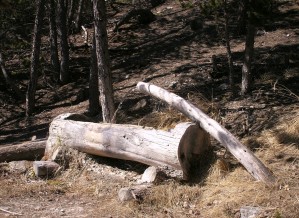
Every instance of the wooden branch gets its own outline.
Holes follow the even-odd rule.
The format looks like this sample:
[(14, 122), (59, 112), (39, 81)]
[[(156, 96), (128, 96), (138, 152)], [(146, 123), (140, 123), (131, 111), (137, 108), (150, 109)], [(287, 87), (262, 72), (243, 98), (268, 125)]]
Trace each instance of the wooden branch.
[(218, 123), (192, 104), (180, 97), (161, 88), (151, 84), (142, 82), (137, 83), (137, 89), (142, 92), (153, 96), (168, 103), (171, 106), (177, 109), (190, 118), (194, 121), (199, 123), (202, 128), (218, 141), (235, 156), (238, 160), (247, 170), (255, 179), (262, 181), (266, 183), (274, 183), (276, 179), (273, 174), (254, 154), (251, 150), (242, 144), (227, 130)]
[(2, 147), (0, 147), (0, 162), (6, 162), (22, 160), (36, 160), (41, 158), (44, 154), (45, 149), (46, 145), (46, 140), (40, 140), (38, 141), (33, 141), (27, 142), (20, 144)]
[[(157, 130), (152, 128), (133, 125), (126, 125), (103, 123), (94, 123), (77, 121), (69, 120), (69, 117), (76, 117), (72, 114), (63, 114), (54, 119), (50, 126), (49, 132), (49, 136), (46, 147), (45, 155), (43, 160), (50, 160), (54, 161), (58, 160), (63, 151), (69, 147), (90, 154), (121, 159), (127, 160), (131, 160), (150, 165), (157, 166), (165, 165), (173, 167), (177, 169), (181, 169), (177, 155), (177, 151), (180, 141), (187, 129), (196, 126), (199, 132), (201, 130), (195, 123), (182, 123), (178, 125), (173, 129), (169, 131)], [(197, 143), (201, 142), (193, 142)]]

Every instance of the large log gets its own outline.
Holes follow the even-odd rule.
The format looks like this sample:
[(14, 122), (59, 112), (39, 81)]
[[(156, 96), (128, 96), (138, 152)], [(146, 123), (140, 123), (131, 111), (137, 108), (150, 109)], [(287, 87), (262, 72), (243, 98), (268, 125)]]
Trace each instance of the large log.
[(218, 123), (192, 104), (180, 97), (161, 88), (149, 83), (139, 82), (137, 85), (137, 89), (142, 92), (153, 96), (167, 103), (171, 106), (179, 110), (185, 115), (190, 118), (194, 121), (200, 124), (200, 126), (225, 147), (233, 155), (237, 158), (237, 159), (247, 170), (255, 179), (262, 181), (269, 184), (274, 183), (276, 179), (272, 172), (258, 159), (250, 149), (245, 146), (235, 137), (227, 130)]
[(0, 147), (0, 162), (6, 162), (22, 160), (39, 160), (44, 155), (46, 144), (46, 140), (37, 140), (39, 141), (35, 141), (25, 142), (20, 144), (2, 147)]
[[(67, 148), (72, 148), (89, 154), (120, 159), (137, 161), (148, 165), (159, 166), (170, 166), (177, 169), (181, 169), (177, 155), (178, 146), (182, 137), (189, 128), (196, 128), (201, 131), (198, 125), (191, 123), (183, 123), (179, 124), (173, 129), (168, 131), (158, 130), (152, 128), (133, 125), (126, 125), (103, 123), (95, 123), (79, 121), (78, 115), (70, 114), (63, 114), (54, 119), (50, 126), (49, 133), (49, 137), (47, 141), (45, 155), (43, 159), (55, 161), (59, 159), (60, 155)], [(200, 146), (201, 141), (193, 141), (190, 143), (199, 143), (193, 146)], [(197, 136), (188, 133), (191, 139)], [(76, 118), (77, 121), (69, 120)]]

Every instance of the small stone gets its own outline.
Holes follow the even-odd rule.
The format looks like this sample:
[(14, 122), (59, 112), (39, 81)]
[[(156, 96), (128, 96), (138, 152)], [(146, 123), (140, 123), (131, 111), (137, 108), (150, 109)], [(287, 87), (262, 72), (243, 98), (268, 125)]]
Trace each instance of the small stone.
[(28, 161), (13, 161), (9, 162), (9, 170), (10, 172), (19, 173), (21, 174), (24, 173), (28, 170), (30, 166), (29, 167), (30, 162)]
[(184, 208), (188, 208), (189, 207), (188, 202), (184, 201), (186, 202), (183, 202), (183, 206)]
[(121, 188), (118, 193), (119, 200), (122, 202), (133, 200), (134, 198), (132, 194), (131, 188)]
[(155, 181), (157, 174), (157, 168), (153, 166), (149, 167), (144, 171), (144, 172), (141, 179), (141, 183), (150, 183)]
[(240, 208), (241, 218), (254, 218), (259, 216), (259, 214), (261, 214), (263, 210), (259, 207), (244, 206)]

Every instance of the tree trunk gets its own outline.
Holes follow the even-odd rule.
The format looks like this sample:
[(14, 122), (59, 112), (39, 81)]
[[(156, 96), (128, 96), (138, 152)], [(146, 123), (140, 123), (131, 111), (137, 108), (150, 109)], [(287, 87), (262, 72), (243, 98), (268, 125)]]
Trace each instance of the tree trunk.
[(91, 52), (91, 65), (90, 69), (89, 86), (89, 112), (92, 116), (95, 115), (99, 114), (100, 110), (99, 93), (99, 83), (98, 79), (99, 79), (97, 67), (96, 45), (95, 42), (95, 36), (93, 33), (93, 40)]
[(4, 62), (3, 57), (1, 52), (0, 55), (0, 67), (2, 71), (5, 81), (10, 88), (14, 91), (18, 98), (24, 100), (24, 97), (20, 90), (14, 83), (11, 79), (11, 75), (6, 71)]
[(49, 15), (49, 24), (50, 46), (51, 60), (51, 64), (55, 72), (58, 73), (60, 72), (59, 60), (58, 53), (57, 34), (56, 15), (56, 7), (55, 2), (54, 0), (50, 0), (49, 5), (48, 3)]
[(74, 23), (76, 33), (77, 32), (80, 30), (81, 24), (81, 19), (83, 7), (83, 0), (79, 0), (77, 12)]
[(187, 101), (180, 97), (176, 95), (158, 87), (154, 85), (145, 83), (140, 81), (137, 85), (137, 89), (142, 92), (148, 94), (152, 95), (164, 101), (173, 107), (177, 109), (190, 118), (194, 121), (199, 123), (202, 128), (218, 141), (235, 156), (238, 160), (247, 170), (255, 179), (262, 181), (266, 183), (271, 183), (275, 182), (275, 178), (272, 172), (254, 155), (252, 151), (243, 145), (227, 130), (214, 120), (209, 117), (199, 109)]
[(249, 1), (247, 0), (243, 0), (238, 2), (238, 13), (239, 15), (237, 19), (237, 29), (238, 33), (243, 35), (244, 34), (246, 33), (246, 29), (248, 17), (249, 5)]
[(63, 114), (54, 119), (50, 126), (49, 133), (49, 137), (47, 142), (44, 160), (58, 161), (66, 148), (72, 148), (90, 154), (127, 160), (131, 160), (150, 165), (159, 166), (164, 165), (173, 167), (180, 170), (181, 168), (177, 155), (178, 146), (183, 136), (186, 143), (188, 137), (195, 148), (200, 141), (191, 140), (196, 136), (189, 133), (184, 137), (185, 134), (190, 127), (200, 129), (196, 124), (190, 123), (182, 123), (178, 125), (173, 129), (169, 131), (158, 130), (141, 126), (100, 123), (81, 122), (69, 120), (73, 114)]
[(229, 25), (228, 19), (227, 8), (227, 1), (225, 0), (223, 1), (224, 5), (224, 10), (225, 28), (225, 33), (226, 47), (228, 60), (229, 68), (229, 80), (230, 88), (233, 94), (236, 93), (234, 81), (234, 74), (233, 63), (231, 50), (230, 41), (228, 25)]
[(105, 0), (93, 0), (94, 25), (95, 38), (96, 44), (97, 64), (99, 75), (100, 99), (102, 110), (103, 122), (112, 122), (113, 117), (115, 109), (114, 106), (114, 102), (112, 82), (110, 64), (110, 58), (108, 52), (108, 40), (106, 26), (107, 20), (106, 15), (106, 11)]
[(37, 3), (37, 10), (35, 20), (34, 31), (32, 47), (31, 62), (30, 75), (30, 79), (26, 95), (26, 116), (31, 116), (34, 110), (35, 104), (35, 96), (38, 73), (39, 61), (40, 54), (41, 34), (41, 30), (43, 18), (44, 10), (45, 0), (38, 0)]
[(69, 8), (68, 11), (68, 15), (67, 20), (68, 26), (67, 26), (69, 31), (73, 30), (73, 22), (75, 9), (76, 3), (78, 1), (74, 0), (70, 0)]
[(41, 159), (44, 154), (46, 145), (46, 140), (38, 140), (40, 141), (35, 141), (27, 142), (15, 145), (0, 147), (0, 162), (6, 162), (24, 160), (37, 160)]
[(241, 94), (244, 95), (251, 91), (252, 84), (252, 71), (251, 67), (254, 53), (254, 49), (255, 29), (255, 25), (249, 22), (247, 31), (245, 47), (245, 58), (242, 69), (242, 83)]
[(66, 84), (69, 80), (69, 49), (67, 31), (67, 10), (66, 1), (64, 0), (59, 0), (58, 3), (58, 10), (59, 26), (60, 38), (61, 50), (61, 54), (60, 73), (60, 81), (62, 84)]

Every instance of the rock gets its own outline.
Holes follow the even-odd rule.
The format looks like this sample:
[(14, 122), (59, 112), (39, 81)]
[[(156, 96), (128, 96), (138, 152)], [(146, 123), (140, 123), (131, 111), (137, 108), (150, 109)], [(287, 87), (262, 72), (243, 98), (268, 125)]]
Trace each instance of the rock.
[(162, 171), (153, 166), (149, 167), (144, 171), (144, 172), (141, 178), (142, 179), (138, 181), (139, 185), (141, 183), (158, 183), (166, 179), (167, 177), (167, 175)]
[(124, 188), (121, 188), (118, 193), (119, 200), (122, 202), (129, 201), (134, 199), (132, 192), (132, 189), (128, 187)]
[(136, 112), (142, 110), (146, 107), (147, 107), (148, 103), (147, 105), (147, 101), (146, 99), (142, 99), (139, 101), (133, 106), (128, 110), (131, 112)]
[(261, 214), (263, 210), (259, 207), (244, 206), (240, 208), (241, 218), (253, 218), (257, 217)]
[(27, 171), (31, 166), (30, 167), (31, 163), (32, 162), (26, 161), (13, 161), (9, 162), (9, 171), (12, 172), (22, 174), (27, 172)]
[(145, 170), (143, 174), (140, 182), (143, 183), (150, 183), (155, 181), (157, 174), (157, 168), (153, 166), (152, 166), (150, 167), (149, 167)]
[(148, 184), (144, 185), (139, 185), (131, 187), (121, 188), (118, 193), (119, 200), (122, 202), (133, 200), (142, 201), (144, 197), (147, 192), (148, 188), (149, 188), (152, 186)]

